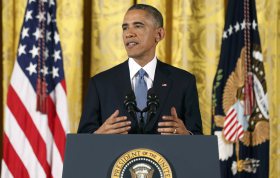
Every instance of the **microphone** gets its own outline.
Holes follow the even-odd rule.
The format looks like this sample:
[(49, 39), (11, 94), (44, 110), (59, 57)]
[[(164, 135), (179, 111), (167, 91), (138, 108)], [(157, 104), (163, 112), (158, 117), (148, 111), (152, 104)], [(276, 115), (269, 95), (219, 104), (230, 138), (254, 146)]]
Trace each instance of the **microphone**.
[(137, 112), (141, 111), (137, 108), (136, 101), (136, 99), (133, 91), (131, 89), (125, 97), (124, 104), (126, 109), (130, 115), (133, 119), (137, 119), (136, 112)]
[(131, 130), (133, 134), (135, 132), (139, 134), (143, 133), (143, 125), (140, 121), (138, 124), (137, 113), (142, 111), (137, 107), (135, 95), (133, 91), (131, 89), (125, 97), (124, 104), (125, 108), (129, 114), (132, 118), (131, 123)]
[(154, 88), (150, 88), (147, 93), (147, 107), (148, 115), (147, 119), (151, 120), (150, 119), (155, 115), (157, 110), (159, 106), (159, 99), (157, 95), (155, 93), (153, 89)]

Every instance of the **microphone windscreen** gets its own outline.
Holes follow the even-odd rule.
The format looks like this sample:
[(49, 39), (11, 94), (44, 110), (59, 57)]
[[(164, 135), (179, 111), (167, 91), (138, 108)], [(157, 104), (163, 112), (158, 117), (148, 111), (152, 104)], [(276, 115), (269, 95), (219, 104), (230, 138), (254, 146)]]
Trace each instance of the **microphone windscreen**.
[(125, 96), (125, 100), (135, 100), (136, 98), (135, 99), (135, 95), (133, 91), (134, 90), (130, 90), (126, 93), (129, 93)]
[(128, 94), (125, 96), (124, 104), (126, 109), (130, 111), (128, 112), (132, 111), (134, 112), (138, 112), (140, 111), (138, 107), (137, 107), (135, 94), (134, 93), (132, 90), (129, 90)]

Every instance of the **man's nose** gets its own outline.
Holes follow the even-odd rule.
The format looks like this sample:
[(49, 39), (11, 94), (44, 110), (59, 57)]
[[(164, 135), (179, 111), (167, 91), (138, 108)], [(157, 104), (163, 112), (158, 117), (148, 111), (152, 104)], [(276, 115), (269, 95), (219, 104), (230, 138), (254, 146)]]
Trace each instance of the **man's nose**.
[(133, 31), (128, 29), (127, 33), (125, 35), (126, 38), (131, 38), (136, 36), (136, 35)]

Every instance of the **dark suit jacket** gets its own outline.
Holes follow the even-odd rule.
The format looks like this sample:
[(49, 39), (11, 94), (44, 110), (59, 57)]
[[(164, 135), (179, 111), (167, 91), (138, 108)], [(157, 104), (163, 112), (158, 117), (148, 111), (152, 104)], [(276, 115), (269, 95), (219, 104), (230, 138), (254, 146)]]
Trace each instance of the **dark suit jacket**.
[[(173, 105), (176, 109), (178, 117), (182, 119), (187, 129), (196, 134), (202, 134), (202, 123), (199, 108), (198, 97), (195, 78), (193, 75), (185, 71), (164, 63), (158, 60), (153, 84), (154, 93), (158, 95), (160, 104), (156, 115), (149, 121), (147, 123), (144, 129), (144, 132), (150, 134), (156, 134), (158, 126), (157, 127), (158, 122), (162, 121), (162, 115), (170, 115), (170, 110)], [(85, 99), (85, 102), (78, 130), (78, 133), (92, 133), (97, 130), (108, 117), (118, 108), (120, 112), (119, 116), (127, 116), (132, 122), (132, 128), (128, 133), (136, 133), (137, 122), (131, 118), (125, 108), (124, 103), (125, 97), (131, 89), (131, 84), (128, 64), (128, 60), (118, 65), (91, 78), (87, 95)]]

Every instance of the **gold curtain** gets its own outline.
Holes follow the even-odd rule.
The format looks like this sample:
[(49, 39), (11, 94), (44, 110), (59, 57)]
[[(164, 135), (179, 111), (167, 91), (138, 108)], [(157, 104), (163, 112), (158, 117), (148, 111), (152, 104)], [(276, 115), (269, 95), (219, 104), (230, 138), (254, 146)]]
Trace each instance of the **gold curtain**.
[[(119, 63), (127, 59), (126, 53), (122, 43), (121, 26), (125, 10), (135, 2), (151, 4), (158, 8), (163, 13), (165, 26), (167, 33), (166, 38), (158, 45), (157, 54), (161, 60), (183, 69), (188, 70), (196, 76), (199, 95), (200, 107), (203, 121), (204, 133), (210, 135), (211, 123), (211, 101), (212, 85), (219, 58), (221, 42), (221, 37), (223, 29), (226, 8), (226, 0), (139, 0), (135, 1), (131, 0), (91, 0), (90, 7), (84, 5), (90, 1), (79, 1), (57, 0), (57, 19), (63, 53), (65, 74), (66, 78), (71, 132), (76, 132), (82, 107), (82, 96), (85, 92), (83, 85), (87, 82), (90, 76), (94, 75)], [(268, 89), (270, 120), (270, 178), (278, 178), (280, 174), (280, 96), (279, 92), (280, 84), (280, 64), (279, 59), (280, 43), (280, 20), (279, 16), (280, 12), (280, 0), (268, 1), (256, 0), (260, 35), (261, 39)], [(2, 64), (2, 87), (0, 90), (3, 94), (2, 109), (6, 101), (7, 89), (16, 55), (19, 36), (26, 4), (26, 0), (2, 0)], [(85, 22), (85, 10), (91, 11), (91, 15), (89, 21)], [(90, 23), (90, 36), (84, 36), (88, 23)], [(87, 52), (88, 43), (90, 47)], [(89, 55), (85, 56), (86, 51)], [(85, 70), (89, 70), (88, 74)]]
[(133, 4), (133, 0), (122, 0), (122, 2), (114, 0), (100, 0), (98, 1), (93, 1), (92, 6), (92, 30), (91, 41), (92, 39), (91, 46), (92, 44), (91, 53), (91, 67), (90, 71), (91, 76), (96, 74), (124, 61), (127, 58), (125, 50), (123, 46), (122, 39), (122, 30), (121, 26), (123, 18), (124, 12)]
[(280, 134), (280, 93), (279, 95), (280, 87), (280, 43), (280, 20), (279, 16), (280, 12), (280, 1), (267, 1), (257, 0), (256, 7), (258, 15), (258, 22), (262, 48), (264, 62), (266, 74), (269, 104), (270, 124), (270, 178), (275, 178), (279, 177), (280, 173), (280, 140), (279, 136)]
[(79, 119), (81, 111), (82, 95), (82, 76), (83, 68), (82, 70), (83, 63), (82, 56), (83, 34), (83, 28), (84, 24), (82, 18), (83, 20), (83, 9), (84, 5), (82, 1), (57, 0), (57, 21), (60, 37), (63, 55), (65, 75), (67, 88), (68, 107), (70, 120), (70, 124), (71, 132), (76, 132), (79, 123)]
[(9, 83), (10, 77), (12, 72), (17, 50), (18, 41), (19, 39), (19, 35), (22, 23), (23, 17), (25, 11), (24, 6), (25, 8), (26, 2), (24, 1), (20, 1), (17, 3), (13, 0), (12, 1), (8, 0), (3, 0), (2, 3), (2, 43), (3, 41), (2, 48), (2, 67), (3, 71), (1, 71), (3, 77), (2, 82), (3, 88), (1, 88), (1, 92), (3, 92), (3, 98), (4, 98), (1, 104), (1, 107), (4, 107), (5, 103), (6, 103), (7, 87)]
[(154, 0), (139, 0), (140, 3), (145, 3), (150, 4), (158, 8), (164, 14), (166, 33), (166, 37), (157, 52), (160, 59), (175, 66), (186, 70), (194, 74), (196, 77), (199, 94), (200, 108), (203, 120), (204, 134), (210, 134), (211, 122), (211, 101), (212, 85), (219, 57), (221, 42), (221, 38), (224, 22), (224, 14), (225, 8), (224, 0), (172, 0), (174, 1), (166, 0), (162, 1)]

